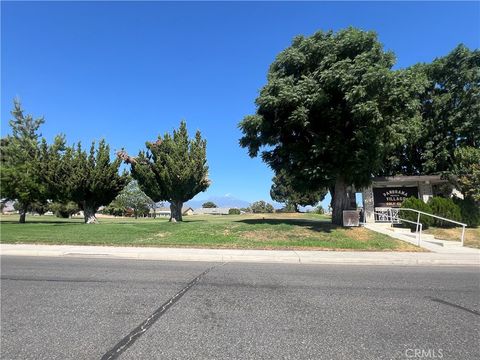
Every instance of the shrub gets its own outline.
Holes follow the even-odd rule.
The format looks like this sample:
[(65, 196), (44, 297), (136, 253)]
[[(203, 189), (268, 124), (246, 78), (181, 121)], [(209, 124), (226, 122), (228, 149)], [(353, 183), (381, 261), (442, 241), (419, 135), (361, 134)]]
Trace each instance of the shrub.
[(77, 213), (81, 210), (80, 209), (77, 204), (73, 202), (69, 202), (65, 203), (54, 202), (49, 205), (49, 210), (53, 212), (57, 217), (62, 218), (68, 218)]
[(229, 211), (229, 215), (240, 215), (241, 213), (241, 211), (239, 209), (235, 208), (230, 208)]
[(273, 213), (274, 211), (274, 209), (272, 205), (262, 200), (260, 201), (255, 202), (251, 205), (251, 209), (253, 213)]
[[(461, 221), (461, 213), (460, 208), (453, 200), (449, 198), (438, 197), (434, 197), (429, 200), (428, 204), (432, 210), (433, 214), (439, 216), (456, 221)], [(434, 225), (440, 227), (455, 227), (455, 224), (438, 219), (434, 218)]]
[(216, 208), (218, 207), (215, 203), (211, 201), (208, 201), (202, 204), (202, 208)]
[[(411, 197), (404, 200), (401, 206), (403, 208), (408, 208), (421, 211), (432, 214), (432, 210), (430, 206), (426, 203), (419, 199), (415, 197)], [(401, 211), (400, 216), (401, 218), (415, 222), (417, 221), (418, 215), (417, 213), (410, 211)], [(432, 217), (421, 214), (420, 217), (420, 221), (423, 225), (423, 229), (427, 229), (429, 226), (433, 225), (434, 222)], [(417, 226), (414, 224), (407, 223), (409, 228), (414, 228)]]
[(473, 199), (469, 197), (465, 199), (461, 199), (456, 197), (453, 198), (454, 203), (458, 205), (460, 209), (461, 217), (461, 221), (466, 224), (470, 227), (476, 227), (480, 226), (480, 208)]
[(315, 213), (318, 214), (325, 214), (325, 211), (321, 205), (317, 206), (314, 210)]

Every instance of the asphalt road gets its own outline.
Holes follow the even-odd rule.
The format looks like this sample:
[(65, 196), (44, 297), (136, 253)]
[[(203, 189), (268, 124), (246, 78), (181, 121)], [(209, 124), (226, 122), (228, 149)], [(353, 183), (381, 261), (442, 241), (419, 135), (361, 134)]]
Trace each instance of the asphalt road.
[(425, 267), (314, 265), (178, 262), (62, 258), (1, 257), (1, 359), (297, 359), (480, 359), (480, 275), (478, 267)]

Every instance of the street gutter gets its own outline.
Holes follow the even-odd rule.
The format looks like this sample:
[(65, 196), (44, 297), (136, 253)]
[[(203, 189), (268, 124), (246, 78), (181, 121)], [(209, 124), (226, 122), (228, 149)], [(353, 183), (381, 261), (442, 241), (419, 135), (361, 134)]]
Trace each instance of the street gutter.
[(327, 251), (259, 250), (213, 249), (179, 248), (124, 247), (90, 246), (52, 245), (7, 244), (0, 244), (0, 256), (34, 256), (57, 257), (73, 257), (127, 259), (174, 261), (238, 262), (306, 264), (341, 264), (364, 265), (438, 265), (455, 266), (459, 265), (470, 266), (480, 266), (480, 253), (437, 253), (415, 252), (383, 252)]

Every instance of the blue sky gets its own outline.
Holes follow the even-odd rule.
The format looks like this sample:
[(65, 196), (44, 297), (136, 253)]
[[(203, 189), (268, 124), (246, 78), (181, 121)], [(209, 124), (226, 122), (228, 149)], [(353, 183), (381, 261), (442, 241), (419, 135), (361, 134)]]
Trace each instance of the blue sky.
[(386, 49), (393, 50), (397, 57), (397, 67), (405, 67), (418, 62), (430, 62), (436, 57), (445, 55), (460, 42), (473, 49), (480, 46), (480, 2), (392, 2), (388, 3), (376, 2), (200, 2), (190, 3), (140, 2), (1, 2), (1, 126), (2, 136), (9, 132), (8, 124), (13, 97), (19, 96), (27, 113), (45, 116), (46, 122), (42, 129), (43, 135), (49, 139), (59, 132), (65, 133), (70, 143), (81, 141), (84, 145), (104, 137), (113, 149), (124, 148), (133, 155), (144, 147), (145, 142), (177, 127), (181, 119), (185, 119), (192, 134), (197, 128), (208, 141), (207, 149), (212, 185), (207, 192), (199, 195), (197, 199), (228, 194), (249, 201), (268, 199), (272, 173), (261, 160), (249, 158), (246, 151), (237, 145), (241, 134), (236, 125), (244, 116), (255, 112), (254, 101), (260, 88), (265, 84), (268, 67), (280, 51), (289, 46), (292, 38), (299, 34), (309, 35), (318, 30), (337, 30), (350, 26), (376, 31)]

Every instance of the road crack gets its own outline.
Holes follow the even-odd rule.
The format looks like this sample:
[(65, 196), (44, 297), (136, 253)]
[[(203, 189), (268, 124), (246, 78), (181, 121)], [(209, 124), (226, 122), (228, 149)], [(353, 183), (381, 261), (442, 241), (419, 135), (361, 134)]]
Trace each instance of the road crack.
[(479, 316), (480, 316), (480, 312), (464, 307), (463, 306), (440, 299), (432, 297), (426, 297), (435, 302), (436, 302), (454, 307), (473, 314)]
[(111, 360), (116, 359), (126, 350), (155, 323), (160, 317), (184, 295), (188, 291), (202, 279), (205, 275), (218, 266), (218, 264), (207, 269), (192, 280), (183, 288), (158, 308), (146, 319), (126, 336), (122, 339), (111, 349), (102, 356), (100, 360)]

